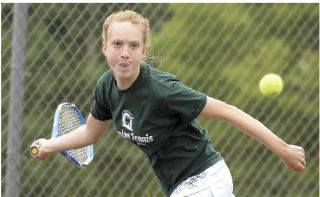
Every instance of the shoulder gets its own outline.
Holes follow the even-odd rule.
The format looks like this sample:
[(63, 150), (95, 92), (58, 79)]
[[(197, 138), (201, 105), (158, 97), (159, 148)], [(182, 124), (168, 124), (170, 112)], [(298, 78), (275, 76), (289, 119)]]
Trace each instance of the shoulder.
[(97, 87), (106, 85), (111, 83), (112, 81), (113, 76), (113, 72), (111, 69), (109, 70), (102, 75), (98, 80), (96, 85)]
[(170, 73), (161, 71), (154, 68), (150, 66), (147, 66), (144, 70), (145, 78), (148, 78), (148, 84), (155, 84), (157, 85), (152, 85), (153, 90), (158, 92), (161, 93), (169, 95), (178, 93), (189, 92), (194, 92), (196, 91), (189, 87), (184, 84), (174, 75)]
[(155, 85), (159, 88), (169, 90), (174, 86), (172, 85), (178, 82), (180, 82), (179, 81), (176, 76), (170, 73), (161, 71), (148, 65), (142, 65), (143, 69), (143, 77), (147, 80), (149, 84)]

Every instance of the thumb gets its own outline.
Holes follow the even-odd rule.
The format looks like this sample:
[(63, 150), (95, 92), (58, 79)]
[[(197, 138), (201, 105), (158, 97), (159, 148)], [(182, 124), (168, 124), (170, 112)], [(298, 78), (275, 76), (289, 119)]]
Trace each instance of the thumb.
[(35, 141), (31, 144), (34, 145), (39, 145), (40, 144), (39, 140), (40, 141), (39, 139)]
[(39, 145), (42, 146), (40, 145), (44, 142), (42, 141), (46, 139), (42, 138), (39, 138), (41, 139), (38, 139), (31, 144), (32, 145)]

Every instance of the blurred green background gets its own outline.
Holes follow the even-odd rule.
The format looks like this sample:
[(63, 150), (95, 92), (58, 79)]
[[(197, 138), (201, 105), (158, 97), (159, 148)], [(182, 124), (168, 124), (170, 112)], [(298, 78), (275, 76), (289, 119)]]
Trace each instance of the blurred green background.
[[(101, 34), (103, 20), (114, 11), (129, 9), (142, 13), (149, 20), (152, 30), (152, 45), (147, 54), (158, 58), (158, 61), (149, 61), (151, 65), (163, 71), (173, 73), (185, 84), (197, 90), (236, 106), (259, 120), (287, 142), (303, 146), (306, 151), (307, 168), (302, 173), (295, 173), (286, 168), (276, 156), (261, 144), (225, 122), (198, 118), (200, 124), (208, 130), (215, 147), (222, 155), (230, 168), (234, 181), (234, 192), (236, 196), (288, 196), (293, 197), (308, 196), (317, 197), (319, 192), (319, 4), (155, 4), (25, 4), (28, 8), (26, 41), (24, 106), (22, 143), (21, 174), (20, 180), (21, 196), (163, 196), (158, 180), (153, 173), (146, 156), (131, 144), (119, 138), (113, 128), (109, 129), (95, 147), (95, 160), (85, 169), (75, 169), (57, 153), (44, 162), (38, 162), (30, 158), (28, 148), (32, 141), (40, 137), (50, 137), (54, 110), (58, 104), (67, 101), (74, 103), (78, 106), (85, 116), (89, 113), (97, 80), (108, 69), (105, 58), (101, 52)], [(2, 195), (6, 189), (7, 144), (9, 109), (10, 68), (12, 61), (13, 4), (1, 4), (1, 83), (1, 121)], [(269, 98), (263, 97), (258, 89), (258, 83), (262, 76), (271, 72), (280, 74), (284, 81), (284, 89), (280, 96)]]

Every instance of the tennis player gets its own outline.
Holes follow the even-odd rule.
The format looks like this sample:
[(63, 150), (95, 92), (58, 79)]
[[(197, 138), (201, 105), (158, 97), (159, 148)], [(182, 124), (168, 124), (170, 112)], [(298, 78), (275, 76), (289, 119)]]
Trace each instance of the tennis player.
[(234, 196), (232, 179), (229, 169), (219, 153), (213, 149), (213, 145), (208, 136), (208, 131), (199, 126), (195, 119), (199, 116), (215, 119), (225, 120), (246, 134), (258, 140), (282, 159), (286, 166), (295, 171), (302, 171), (306, 166), (304, 149), (298, 146), (287, 144), (257, 120), (235, 107), (201, 93), (183, 85), (176, 77), (168, 73), (163, 72), (142, 63), (147, 49), (150, 45), (150, 30), (148, 20), (136, 12), (126, 10), (114, 13), (105, 20), (103, 26), (103, 36), (102, 50), (111, 69), (104, 73), (98, 81), (95, 91), (95, 97), (86, 124), (65, 136), (52, 140), (40, 139), (32, 143), (40, 145), (40, 153), (37, 159), (42, 160), (47, 159), (51, 153), (83, 147), (97, 142), (106, 130), (112, 121), (119, 135), (135, 144), (147, 154), (155, 173), (159, 179), (164, 192), (166, 196), (177, 197), (187, 196), (224, 197)]

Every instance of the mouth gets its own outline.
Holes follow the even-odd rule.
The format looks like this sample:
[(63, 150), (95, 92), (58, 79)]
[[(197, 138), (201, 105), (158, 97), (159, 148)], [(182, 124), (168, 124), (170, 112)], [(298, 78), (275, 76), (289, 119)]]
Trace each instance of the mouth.
[(128, 68), (130, 65), (128, 62), (121, 62), (117, 65), (119, 65), (119, 68), (124, 69)]

